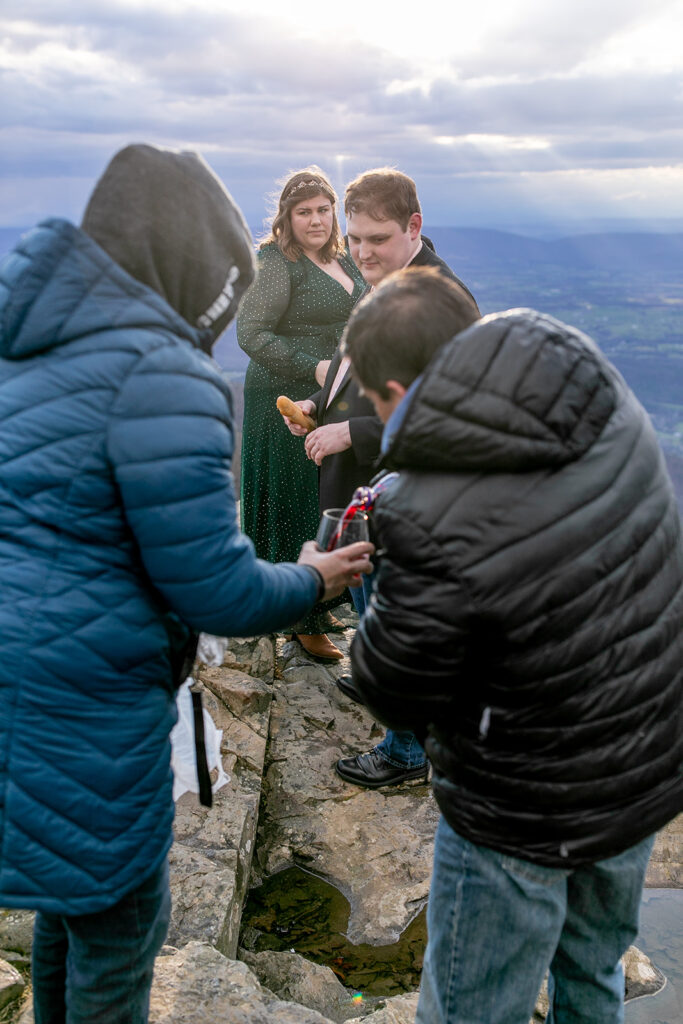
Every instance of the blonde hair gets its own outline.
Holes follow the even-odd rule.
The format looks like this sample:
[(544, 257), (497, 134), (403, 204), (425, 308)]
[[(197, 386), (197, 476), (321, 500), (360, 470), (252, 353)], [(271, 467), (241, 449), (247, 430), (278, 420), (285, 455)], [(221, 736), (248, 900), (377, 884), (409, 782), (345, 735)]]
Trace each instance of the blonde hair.
[(330, 262), (344, 252), (345, 246), (337, 215), (338, 198), (328, 178), (317, 165), (312, 165), (299, 171), (291, 173), (286, 179), (279, 196), (275, 201), (276, 207), (267, 236), (259, 242), (259, 248), (263, 248), (269, 244), (276, 244), (288, 260), (295, 261), (300, 258), (302, 251), (301, 246), (295, 241), (291, 224), (291, 211), (298, 203), (322, 194), (329, 200), (332, 206), (333, 216), (332, 230), (329, 238), (319, 251), (323, 262)]

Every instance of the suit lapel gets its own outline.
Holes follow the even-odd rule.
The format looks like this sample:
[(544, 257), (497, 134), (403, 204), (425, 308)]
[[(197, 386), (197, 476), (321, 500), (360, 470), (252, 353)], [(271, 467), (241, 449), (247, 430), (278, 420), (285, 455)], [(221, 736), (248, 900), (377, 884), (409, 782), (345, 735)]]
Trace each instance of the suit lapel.
[(351, 374), (350, 372), (351, 368), (349, 364), (346, 370), (338, 389), (333, 398), (333, 403), (335, 402), (344, 389), (345, 389), (351, 378)]
[(321, 406), (323, 410), (327, 407), (330, 391), (338, 369), (341, 358), (338, 347), (332, 358), (331, 363), (326, 376), (325, 382), (323, 386), (321, 398)]
[[(325, 405), (327, 406), (330, 391), (336, 375), (338, 367), (342, 357), (338, 347), (334, 358), (335, 362), (334, 375), (330, 374), (328, 378), (330, 385), (325, 396)], [(348, 384), (351, 379), (350, 366), (349, 365), (337, 391), (331, 403), (333, 406)], [(372, 291), (372, 287), (368, 284), (360, 298), (362, 299)]]
[[(329, 401), (329, 397), (342, 357), (338, 346), (337, 347), (327, 374), (324, 386), (322, 391), (321, 402), (322, 410), (327, 409)], [(350, 368), (349, 366), (332, 401), (331, 405), (334, 405), (339, 396), (346, 387), (350, 379)], [(360, 297), (361, 298), (370, 293), (372, 287), (368, 285)]]

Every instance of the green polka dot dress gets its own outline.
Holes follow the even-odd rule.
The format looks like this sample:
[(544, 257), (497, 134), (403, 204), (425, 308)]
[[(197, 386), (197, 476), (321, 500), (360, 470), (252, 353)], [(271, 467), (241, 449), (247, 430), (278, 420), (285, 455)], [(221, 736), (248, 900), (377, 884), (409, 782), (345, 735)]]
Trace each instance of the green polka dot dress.
[[(238, 345), (251, 357), (245, 380), (241, 476), (241, 506), (242, 528), (254, 543), (258, 556), (272, 562), (297, 560), (302, 543), (315, 537), (319, 519), (317, 466), (306, 457), (303, 438), (292, 436), (276, 407), (276, 398), (283, 393), (294, 400), (305, 399), (319, 389), (314, 374), (318, 361), (331, 359), (353, 306), (365, 290), (364, 279), (347, 253), (339, 261), (355, 285), (351, 295), (341, 284), (303, 255), (295, 262), (287, 260), (276, 245), (271, 243), (257, 253), (258, 275), (241, 303), (237, 324)], [(323, 632), (311, 620), (299, 632)]]

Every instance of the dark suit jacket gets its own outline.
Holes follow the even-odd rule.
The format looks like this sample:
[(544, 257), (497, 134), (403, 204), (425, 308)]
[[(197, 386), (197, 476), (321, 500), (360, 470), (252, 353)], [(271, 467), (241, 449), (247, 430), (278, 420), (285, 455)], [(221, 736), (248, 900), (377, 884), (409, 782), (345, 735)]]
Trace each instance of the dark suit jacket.
[[(332, 402), (328, 408), (328, 397), (341, 360), (339, 348), (332, 360), (322, 389), (309, 397), (316, 403), (318, 426), (350, 420), (351, 447), (343, 452), (324, 458), (319, 471), (319, 498), (321, 511), (328, 508), (345, 507), (351, 499), (355, 488), (368, 484), (373, 474), (373, 467), (379, 455), (383, 426), (370, 400), (360, 395), (358, 385), (347, 372)], [(444, 261), (424, 242), (409, 266), (436, 266), (443, 273), (457, 282), (474, 301), (469, 290)]]
[(328, 508), (345, 507), (349, 502), (356, 488), (369, 482), (373, 473), (373, 465), (379, 453), (383, 425), (369, 399), (360, 395), (358, 385), (347, 372), (332, 402), (328, 407), (328, 397), (342, 358), (338, 348), (329, 367), (323, 388), (311, 397), (317, 407), (317, 426), (350, 421), (351, 447), (343, 452), (324, 458), (319, 471), (319, 498), (321, 511)]
[(438, 256), (432, 247), (430, 248), (423, 239), (423, 243), (421, 248), (408, 266), (436, 266), (445, 276), (449, 277), (457, 283), (476, 304), (474, 297), (462, 280), (455, 274), (444, 260)]

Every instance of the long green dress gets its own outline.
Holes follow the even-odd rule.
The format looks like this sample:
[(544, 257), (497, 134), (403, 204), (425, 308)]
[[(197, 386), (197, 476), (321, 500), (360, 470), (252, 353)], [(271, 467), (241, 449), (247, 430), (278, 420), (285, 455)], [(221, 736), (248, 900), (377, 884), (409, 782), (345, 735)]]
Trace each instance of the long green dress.
[[(342, 266), (355, 285), (350, 295), (341, 284), (303, 255), (295, 262), (286, 259), (276, 244), (270, 244), (257, 253), (258, 274), (244, 298), (237, 319), (237, 343), (251, 357), (245, 380), (241, 476), (241, 526), (254, 543), (258, 556), (272, 562), (297, 560), (302, 543), (315, 537), (319, 520), (317, 467), (305, 454), (303, 438), (292, 436), (276, 407), (276, 398), (283, 393), (295, 401), (306, 398), (320, 388), (313, 376), (318, 362), (332, 357), (353, 306), (367, 287), (348, 253), (339, 259)], [(324, 632), (324, 622), (318, 610), (297, 629), (303, 633)]]

